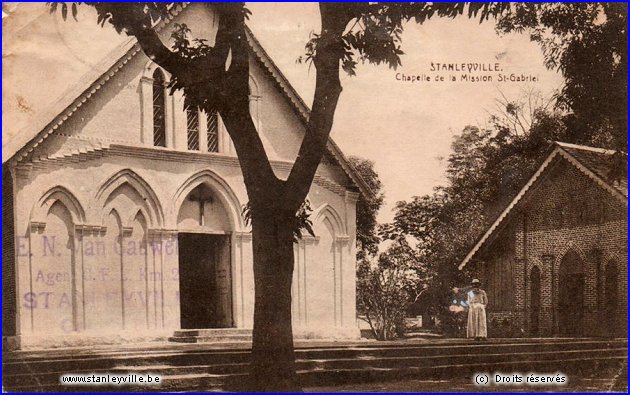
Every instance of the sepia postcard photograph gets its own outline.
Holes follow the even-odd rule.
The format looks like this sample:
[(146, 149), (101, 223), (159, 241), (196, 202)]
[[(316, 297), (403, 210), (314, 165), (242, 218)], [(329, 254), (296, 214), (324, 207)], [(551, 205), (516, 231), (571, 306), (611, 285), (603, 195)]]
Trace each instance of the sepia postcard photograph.
[(463, 392), (628, 392), (628, 68), (628, 4), (624, 2), (246, 2), (2, 2), (2, 391), (10, 393), (177, 392), (404, 392), (408, 393)]

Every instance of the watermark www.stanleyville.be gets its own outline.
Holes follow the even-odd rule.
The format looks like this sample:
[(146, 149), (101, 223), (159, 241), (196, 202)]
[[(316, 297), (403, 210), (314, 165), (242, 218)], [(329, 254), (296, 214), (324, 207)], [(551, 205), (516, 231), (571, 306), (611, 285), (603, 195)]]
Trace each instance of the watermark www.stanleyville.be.
[(86, 374), (65, 374), (61, 375), (59, 380), (62, 385), (84, 385), (88, 386), (97, 385), (115, 385), (119, 386), (124, 385), (161, 385), (161, 376), (149, 373), (145, 374), (136, 374), (132, 373), (128, 374), (92, 373), (88, 373)]
[(493, 385), (500, 386), (522, 386), (531, 385), (535, 386), (546, 385), (565, 385), (569, 382), (567, 376), (563, 373), (543, 374), (530, 372), (526, 374), (516, 373), (511, 373), (507, 374), (501, 373), (494, 373), (490, 374), (486, 373), (478, 373), (473, 376), (473, 383), (479, 386), (489, 386)]

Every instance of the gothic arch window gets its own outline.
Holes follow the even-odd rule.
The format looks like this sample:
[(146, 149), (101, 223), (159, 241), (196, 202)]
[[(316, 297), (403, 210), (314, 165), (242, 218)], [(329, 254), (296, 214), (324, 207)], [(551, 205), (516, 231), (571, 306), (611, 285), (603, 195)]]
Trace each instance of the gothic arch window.
[(206, 130), (207, 138), (207, 152), (219, 152), (219, 137), (218, 139), (219, 131), (218, 112), (215, 110), (211, 110), (207, 115), (207, 126)]
[(187, 97), (184, 103), (186, 113), (187, 127), (187, 146), (188, 150), (200, 150), (199, 137), (199, 112), (198, 107), (191, 104)]
[(578, 218), (576, 226), (577, 225), (583, 225), (590, 221), (590, 217), (591, 211), (589, 210), (589, 206), (587, 198), (586, 198), (580, 202), (579, 203), (578, 213), (577, 218)]
[(152, 88), (153, 98), (153, 140), (154, 146), (159, 146), (166, 147), (166, 119), (165, 114), (166, 110), (165, 89), (165, 78), (163, 73), (160, 69), (156, 69), (153, 74), (153, 84)]
[(568, 224), (568, 216), (569, 216), (567, 207), (564, 203), (560, 203), (559, 209), (558, 212), (558, 217), (557, 224), (558, 228), (563, 228), (567, 226)]

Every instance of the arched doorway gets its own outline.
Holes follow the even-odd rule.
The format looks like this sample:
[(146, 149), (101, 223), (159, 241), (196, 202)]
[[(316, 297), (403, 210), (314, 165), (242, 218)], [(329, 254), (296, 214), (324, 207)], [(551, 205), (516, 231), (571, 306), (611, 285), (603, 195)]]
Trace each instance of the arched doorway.
[(232, 285), (231, 266), (231, 251), (230, 234), (232, 227), (229, 214), (219, 194), (208, 184), (200, 183), (189, 192), (181, 203), (178, 214), (179, 291), (180, 301), (180, 321), (182, 329), (224, 328), (233, 327)]
[(612, 261), (607, 264), (605, 273), (604, 290), (605, 294), (604, 299), (604, 318), (607, 331), (609, 336), (615, 336), (617, 332), (616, 323), (616, 316), (618, 301), (618, 286), (617, 282), (618, 272), (616, 262)]
[(558, 333), (560, 336), (573, 337), (582, 336), (583, 332), (584, 304), (585, 278), (582, 260), (576, 252), (571, 250), (563, 258), (560, 264), (558, 282), (558, 303), (557, 307), (558, 317)]
[(539, 316), (540, 318), (541, 300), (541, 278), (540, 269), (536, 266), (534, 266), (531, 271), (530, 276), (530, 336), (538, 336), (540, 333), (540, 323)]

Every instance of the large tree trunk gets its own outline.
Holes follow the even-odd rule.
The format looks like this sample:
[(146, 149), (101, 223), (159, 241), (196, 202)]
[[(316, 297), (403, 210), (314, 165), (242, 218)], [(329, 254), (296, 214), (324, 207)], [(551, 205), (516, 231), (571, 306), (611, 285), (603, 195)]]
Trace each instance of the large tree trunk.
[(262, 392), (296, 392), (301, 390), (296, 374), (292, 327), (291, 302), (291, 289), (294, 267), (292, 214), (267, 208), (266, 212), (256, 211), (252, 220), (255, 296), (254, 324), (251, 367), (251, 390)]
[[(207, 112), (218, 110), (236, 149), (250, 203), (252, 219), (255, 302), (250, 391), (300, 391), (295, 370), (291, 313), (291, 287), (294, 263), (293, 250), (293, 233), (295, 229), (295, 214), (306, 197), (325, 150), (341, 88), (339, 77), (339, 60), (343, 50), (341, 36), (349, 18), (347, 5), (321, 4), (322, 36), (314, 62), (317, 72), (315, 95), (305, 137), (294, 165), (286, 181), (277, 179), (249, 112), (249, 69), (250, 53), (245, 30), (245, 11), (242, 3), (215, 4), (220, 19), (215, 45), (209, 54), (193, 59), (169, 50), (151, 27), (151, 20), (142, 4), (133, 6), (131, 34), (135, 36), (146, 54), (172, 74), (172, 80), (176, 82), (175, 89), (183, 89), (186, 96)], [(99, 3), (104, 12), (115, 6)]]
[[(253, 261), (255, 292), (254, 321), (250, 378), (247, 390), (254, 392), (296, 392), (301, 390), (295, 370), (291, 313), (291, 289), (294, 262), (293, 249), (293, 236), (295, 212), (287, 202), (284, 181), (279, 180), (274, 173), (249, 112), (248, 82), (249, 78), (249, 54), (245, 40), (237, 40), (238, 45), (234, 47), (230, 81), (230, 95), (226, 96), (222, 113), (226, 127), (232, 138), (237, 152), (249, 198), (253, 241)], [(241, 28), (238, 34), (245, 38), (245, 31)]]
[[(341, 89), (339, 77), (339, 52), (341, 46), (341, 34), (348, 20), (339, 16), (339, 8), (323, 5), (322, 10), (322, 33), (333, 38), (319, 48), (314, 63), (317, 70), (315, 95), (304, 139), (293, 167), (286, 181), (265, 175), (248, 178), (247, 173), (252, 168), (244, 169), (252, 211), (252, 219), (255, 296), (254, 324), (251, 369), (251, 390), (261, 392), (296, 392), (302, 390), (296, 373), (291, 314), (291, 288), (294, 268), (293, 239), (296, 230), (295, 215), (308, 193), (318, 166), (325, 151)], [(239, 159), (244, 163), (239, 152)]]

